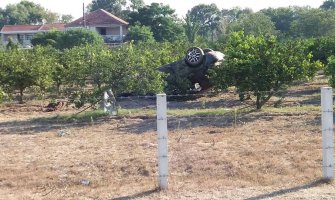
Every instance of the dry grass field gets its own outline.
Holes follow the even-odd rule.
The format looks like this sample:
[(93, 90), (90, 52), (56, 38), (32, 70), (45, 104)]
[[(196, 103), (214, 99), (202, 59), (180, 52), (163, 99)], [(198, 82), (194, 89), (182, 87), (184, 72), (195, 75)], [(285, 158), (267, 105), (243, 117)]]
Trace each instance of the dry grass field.
[(157, 191), (157, 158), (156, 123), (155, 116), (146, 111), (155, 107), (155, 99), (125, 99), (120, 102), (121, 107), (129, 109), (141, 106), (138, 112), (125, 110), (126, 114), (119, 117), (105, 116), (88, 120), (75, 119), (65, 120), (61, 117), (78, 111), (71, 108), (53, 112), (42, 112), (41, 107), (44, 103), (35, 101), (20, 105), (12, 103), (0, 105), (0, 199), (102, 199), (114, 200), (137, 199), (299, 199), (335, 199), (335, 182), (322, 182), (322, 156), (320, 96), (320, 87), (327, 84), (320, 79), (312, 83), (303, 83), (289, 89), (280, 108), (267, 107), (259, 111), (234, 112), (230, 115), (207, 115), (187, 114), (187, 112), (207, 109), (207, 111), (224, 109), (237, 110), (247, 105), (238, 102), (232, 93), (219, 94), (213, 97), (204, 97), (183, 102), (173, 101), (168, 104), (169, 109), (179, 109), (169, 116), (168, 122), (169, 132), (169, 189), (165, 191)]

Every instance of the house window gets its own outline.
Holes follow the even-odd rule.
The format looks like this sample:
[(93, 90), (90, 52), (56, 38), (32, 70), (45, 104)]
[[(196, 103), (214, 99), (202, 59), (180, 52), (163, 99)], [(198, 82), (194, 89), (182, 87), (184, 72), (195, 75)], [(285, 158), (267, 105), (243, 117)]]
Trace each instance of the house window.
[(25, 38), (23, 34), (18, 34), (18, 38), (20, 42), (21, 41), (25, 40)]
[(106, 35), (106, 28), (100, 28), (100, 34), (102, 35)]
[(26, 40), (32, 40), (32, 39), (34, 35), (32, 34), (27, 34), (26, 36)]

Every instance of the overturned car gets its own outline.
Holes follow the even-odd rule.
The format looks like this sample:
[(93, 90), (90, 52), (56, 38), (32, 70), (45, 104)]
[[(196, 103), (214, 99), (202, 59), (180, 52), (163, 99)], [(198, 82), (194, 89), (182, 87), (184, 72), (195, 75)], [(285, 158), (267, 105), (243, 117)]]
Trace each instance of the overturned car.
[(211, 87), (210, 81), (207, 76), (208, 70), (211, 66), (219, 65), (224, 58), (224, 54), (218, 51), (206, 48), (207, 49), (202, 49), (198, 47), (192, 47), (187, 50), (186, 54), (184, 59), (167, 64), (162, 66), (158, 68), (158, 70), (167, 74), (166, 80), (168, 84), (168, 88), (169, 92), (173, 93), (186, 92), (192, 87), (198, 91), (207, 89)]

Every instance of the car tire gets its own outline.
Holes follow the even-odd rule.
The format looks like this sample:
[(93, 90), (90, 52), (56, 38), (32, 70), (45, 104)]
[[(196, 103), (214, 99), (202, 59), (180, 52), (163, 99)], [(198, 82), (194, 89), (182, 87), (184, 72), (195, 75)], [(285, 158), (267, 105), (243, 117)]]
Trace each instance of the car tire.
[(203, 61), (204, 57), (204, 52), (201, 48), (197, 47), (193, 47), (188, 49), (186, 54), (185, 61), (190, 67), (196, 67), (200, 65)]

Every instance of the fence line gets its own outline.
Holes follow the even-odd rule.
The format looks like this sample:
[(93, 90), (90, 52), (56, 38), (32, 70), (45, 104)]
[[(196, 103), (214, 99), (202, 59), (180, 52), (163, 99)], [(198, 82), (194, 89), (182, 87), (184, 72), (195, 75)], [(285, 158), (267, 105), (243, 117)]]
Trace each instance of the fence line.
[[(184, 97), (181, 95), (157, 95), (157, 97), (153, 96), (143, 96), (121, 97), (121, 99), (137, 98), (141, 98), (153, 100), (157, 100), (157, 130), (158, 134), (157, 138), (158, 142), (158, 147), (159, 169), (158, 174), (159, 180), (159, 184), (162, 189), (166, 189), (168, 182), (167, 178), (176, 176), (173, 172), (168, 173), (168, 158), (167, 137), (168, 139), (167, 131), (169, 131), (164, 129), (167, 125), (167, 119), (166, 108), (167, 104), (166, 99), (168, 97)], [(325, 136), (324, 143), (323, 147), (319, 147), (311, 149), (298, 149), (302, 151), (313, 150), (323, 150), (324, 154), (323, 159), (323, 163), (318, 164), (314, 166), (307, 166), (310, 168), (324, 170), (324, 178), (333, 178), (333, 168), (334, 164), (333, 157), (333, 138), (328, 136), (332, 134), (333, 130), (332, 123), (333, 120), (329, 118), (332, 114), (332, 109), (330, 113), (330, 110), (332, 107), (332, 95), (331, 93), (327, 95), (328, 101), (327, 99), (328, 104), (327, 108), (322, 107), (322, 113), (326, 120), (329, 124), (322, 128), (323, 134)], [(178, 121), (182, 121), (186, 119), (206, 119), (210, 120), (212, 119), (216, 119), (220, 120), (227, 115), (232, 115), (230, 114), (221, 114), (223, 115), (212, 116), (214, 115), (202, 116), (173, 116), (168, 119), (173, 119)], [(238, 149), (244, 150), (246, 148), (237, 148), (237, 149), (229, 150), (229, 152), (239, 152)], [(52, 167), (56, 166), (52, 164), (46, 165), (40, 165), (37, 167)], [(13, 165), (8, 164), (6, 165), (0, 165), (0, 166), (5, 167), (9, 167)], [(180, 142), (182, 145), (188, 142)], [(196, 95), (195, 94), (192, 96), (199, 96), (203, 94)], [(323, 102), (324, 97), (320, 100)], [(12, 146), (4, 146), (7, 148)], [(279, 132), (282, 129), (278, 128)], [(214, 159), (216, 157), (209, 157)], [(250, 151), (253, 152), (259, 152), (257, 151)], [(87, 124), (86, 122), (81, 124)], [(191, 96), (189, 95), (183, 95), (186, 96)], [(149, 177), (154, 177), (150, 175)], [(230, 111), (234, 111), (233, 109)]]
[[(226, 94), (241, 95), (253, 95), (254, 92), (248, 91), (244, 92), (232, 91), (226, 91), (224, 92), (206, 92), (202, 93), (182, 94), (166, 94), (167, 98), (169, 98), (176, 97), (174, 98), (181, 97), (210, 97), (218, 95)], [(117, 96), (116, 98), (117, 100), (130, 99), (154, 99), (157, 97), (153, 95), (130, 95), (128, 96)], [(277, 91), (257, 91), (260, 93), (267, 93), (282, 94), (297, 93), (302, 92), (306, 92), (306, 90), (294, 90), (294, 92), (292, 92), (288, 90), (279, 90)], [(320, 92), (320, 89), (316, 90), (314, 90), (312, 91), (319, 92)]]
[[(321, 90), (321, 96), (322, 118), (322, 139), (323, 147), (322, 145), (323, 157), (322, 155), (323, 160), (322, 165), (319, 165), (319, 169), (322, 168), (323, 170), (323, 179), (333, 179), (334, 173), (334, 147), (333, 124), (333, 98), (332, 89), (328, 87), (323, 87)], [(159, 110), (166, 109), (166, 105), (162, 105), (157, 102), (157, 113), (161, 113)], [(158, 114), (157, 115), (157, 123), (161, 123), (159, 121)], [(158, 107), (160, 106), (165, 106), (162, 108)], [(161, 185), (161, 181), (159, 186), (165, 187)], [(158, 135), (160, 132), (158, 129)], [(161, 174), (158, 176), (161, 177)], [(176, 96), (179, 97), (179, 95)], [(166, 110), (163, 111), (166, 112)], [(166, 165), (167, 168), (167, 162)], [(160, 101), (163, 102), (165, 101)], [(210, 117), (205, 117), (208, 118)]]

